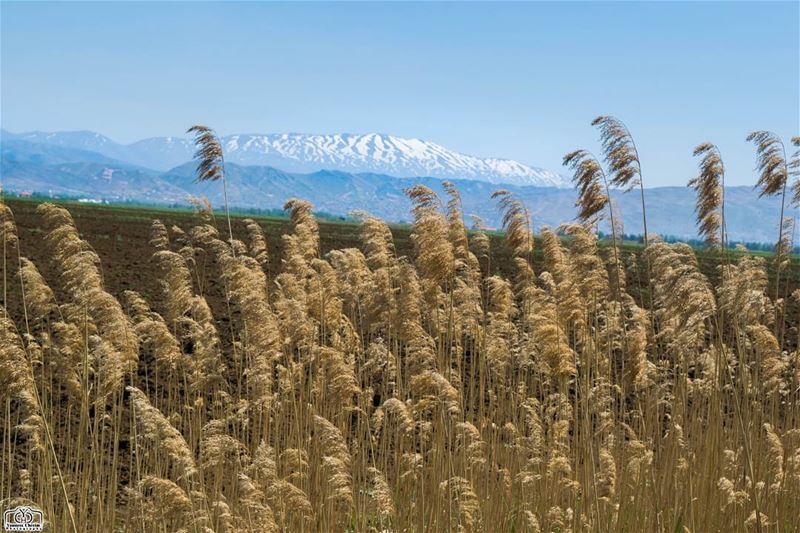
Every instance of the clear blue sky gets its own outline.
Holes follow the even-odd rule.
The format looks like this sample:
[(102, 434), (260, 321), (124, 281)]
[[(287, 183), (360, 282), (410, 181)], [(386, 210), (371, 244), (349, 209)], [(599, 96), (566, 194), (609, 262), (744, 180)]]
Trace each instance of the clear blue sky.
[(123, 143), (160, 135), (181, 135), (188, 125), (203, 121), (224, 134), (240, 132), (383, 132), (426, 139), (469, 154), (510, 158), (560, 171), (561, 155), (577, 146), (597, 150), (597, 132), (588, 124), (597, 114), (614, 114), (625, 121), (634, 134), (642, 156), (646, 185), (683, 185), (697, 170), (690, 151), (695, 144), (709, 139), (721, 146), (731, 184), (753, 184), (754, 154), (743, 138), (753, 129), (771, 129), (786, 138), (800, 134), (800, 3), (692, 3), (323, 3), (5, 3), (1, 4), (1, 124), (10, 131), (87, 129), (101, 132)]

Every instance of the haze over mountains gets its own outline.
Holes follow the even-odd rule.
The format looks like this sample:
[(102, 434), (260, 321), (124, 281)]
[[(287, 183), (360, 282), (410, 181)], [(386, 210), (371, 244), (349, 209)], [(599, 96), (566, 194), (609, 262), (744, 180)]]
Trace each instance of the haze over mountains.
[[(289, 197), (301, 197), (313, 202), (318, 210), (341, 215), (360, 208), (393, 222), (410, 220), (410, 204), (402, 190), (416, 183), (423, 183), (440, 192), (443, 178), (455, 182), (461, 193), (465, 213), (481, 216), (491, 228), (501, 225), (495, 203), (489, 197), (500, 186), (518, 194), (530, 209), (536, 226), (555, 226), (575, 219), (575, 193), (563, 176), (508, 160), (478, 158), (457, 153), (433, 143), (378, 134), (356, 135), (320, 135), (274, 134), (270, 135), (234, 135), (223, 138), (230, 203), (237, 208), (280, 208)], [(186, 138), (152, 138), (124, 146), (94, 132), (30, 133), (14, 134), (2, 130), (0, 180), (4, 190), (112, 200), (133, 200), (165, 204), (184, 203), (188, 195), (207, 195), (216, 207), (222, 204), (221, 186), (215, 183), (194, 184), (193, 144)], [(777, 233), (778, 199), (759, 199), (751, 187), (731, 187), (726, 190), (726, 217), (731, 240), (773, 242)], [(686, 239), (695, 237), (693, 191), (684, 186), (646, 189), (649, 230)], [(614, 193), (627, 233), (642, 233), (639, 195)]]
[[(568, 187), (569, 183), (561, 175), (539, 168), (534, 168), (512, 160), (492, 158), (480, 158), (459, 153), (432, 142), (377, 133), (359, 134), (238, 134), (221, 137), (227, 161), (247, 166), (271, 166), (290, 172), (311, 172), (322, 169), (377, 173), (395, 176), (428, 176), (446, 179), (465, 179), (528, 186), (545, 186)], [(189, 138), (157, 137), (123, 145), (97, 133), (85, 131), (48, 133), (38, 132), (15, 134), (3, 131), (3, 139), (92, 151), (111, 158), (158, 170), (167, 170), (191, 160), (195, 147)]]

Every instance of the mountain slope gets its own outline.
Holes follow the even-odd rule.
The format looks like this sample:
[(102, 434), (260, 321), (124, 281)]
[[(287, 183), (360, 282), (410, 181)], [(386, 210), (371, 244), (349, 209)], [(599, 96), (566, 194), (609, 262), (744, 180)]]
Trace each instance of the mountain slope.
[(23, 141), (28, 143), (94, 152), (113, 159), (134, 163), (137, 163), (129, 158), (130, 154), (126, 147), (117, 143), (109, 138), (97, 133), (89, 131), (57, 132), (44, 132), (36, 131), (16, 134), (3, 130), (0, 133), (0, 138), (5, 146), (10, 141)]
[(4, 153), (0, 162), (0, 183), (3, 189), (14, 192), (26, 191), (63, 196), (77, 196), (118, 201), (137, 200), (158, 203), (184, 202), (187, 192), (165, 181), (155, 172), (129, 165), (119, 165), (107, 162), (87, 161), (83, 162), (65, 161), (50, 164), (35, 160), (10, 157)]
[(303, 172), (324, 169), (379, 173), (401, 177), (408, 176), (429, 176), (446, 179), (463, 179), (520, 185), (553, 186), (564, 186), (561, 176), (545, 170), (526, 166), (513, 160), (497, 159), (484, 159), (455, 152), (435, 143), (374, 133), (364, 135), (348, 134), (320, 135), (291, 134), (251, 135), (233, 135), (221, 139), (230, 160), (246, 165), (268, 165)]
[[(185, 202), (188, 195), (207, 195), (215, 206), (222, 205), (222, 187), (216, 182), (194, 183), (195, 163), (186, 163), (163, 173), (121, 162), (92, 151), (65, 147), (67, 143), (39, 144), (5, 136), (0, 164), (0, 184), (8, 191), (27, 191), (113, 200), (135, 200), (167, 204)], [(442, 180), (435, 178), (399, 178), (377, 173), (357, 173), (329, 170), (308, 173), (290, 172), (266, 166), (244, 166), (231, 162), (225, 165), (231, 206), (245, 208), (280, 208), (288, 198), (299, 197), (311, 201), (318, 210), (336, 214), (346, 214), (353, 210), (366, 210), (391, 221), (410, 221), (410, 203), (402, 190), (416, 183), (422, 183), (443, 194)], [(519, 196), (529, 208), (536, 228), (544, 225), (555, 226), (575, 219), (575, 192), (571, 189), (498, 184), (473, 180), (452, 180), (460, 190), (465, 214), (475, 214), (483, 218), (490, 227), (498, 227), (502, 221), (490, 194), (497, 188), (507, 188)], [(750, 187), (731, 187), (726, 189), (726, 222), (731, 239), (772, 243), (777, 233), (778, 203), (777, 198), (760, 198)], [(654, 232), (684, 238), (696, 237), (693, 191), (685, 187), (647, 188), (648, 226)], [(642, 233), (639, 197), (635, 194), (623, 195), (615, 190), (614, 195), (627, 233)], [(181, 143), (175, 140), (173, 148), (178, 149)]]
[[(377, 133), (361, 134), (324, 134), (239, 134), (222, 137), (227, 161), (250, 166), (271, 166), (291, 172), (312, 172), (325, 169), (386, 174), (397, 177), (416, 176), (430, 176), (442, 179), (463, 179), (520, 185), (561, 187), (569, 185), (561, 175), (539, 168), (531, 167), (510, 159), (482, 158), (459, 153), (432, 142)], [(13, 134), (3, 131), (3, 138), (94, 151), (106, 156), (145, 167), (166, 170), (190, 161), (195, 148), (188, 138), (162, 137), (146, 139), (127, 145), (119, 144), (100, 134), (85, 131), (52, 133), (36, 132)]]
[(20, 162), (27, 162), (49, 164), (72, 162), (89, 162), (102, 163), (119, 166), (136, 167), (134, 165), (109, 157), (95, 151), (70, 147), (58, 144), (45, 144), (17, 139), (5, 139), (0, 147), (0, 153), (9, 160)]
[[(403, 190), (419, 182), (430, 187), (444, 197), (443, 181), (435, 178), (396, 178), (377, 174), (324, 171), (306, 174), (289, 173), (268, 167), (245, 167), (230, 163), (226, 168), (230, 203), (239, 207), (280, 208), (288, 198), (297, 197), (311, 201), (319, 211), (343, 215), (354, 210), (365, 210), (390, 221), (411, 221), (410, 203)], [(774, 198), (758, 198), (758, 194), (749, 187), (728, 187), (726, 191), (726, 222), (731, 240), (771, 242), (777, 232), (778, 200)], [(697, 237), (694, 213), (694, 192), (686, 187), (647, 188), (648, 230), (685, 239)], [(545, 225), (552, 227), (574, 220), (577, 213), (574, 205), (576, 192), (571, 189), (502, 185), (520, 197), (529, 209), (535, 226), (539, 228)], [(498, 185), (472, 180), (452, 180), (460, 192), (465, 215), (477, 214), (491, 227), (500, 227), (501, 221), (495, 202), (489, 198)], [(194, 165), (188, 164), (164, 173), (163, 179), (196, 195), (206, 195), (216, 206), (223, 205), (221, 184), (211, 182), (193, 183)], [(642, 234), (641, 206), (639, 196), (614, 191), (612, 195), (627, 233)]]

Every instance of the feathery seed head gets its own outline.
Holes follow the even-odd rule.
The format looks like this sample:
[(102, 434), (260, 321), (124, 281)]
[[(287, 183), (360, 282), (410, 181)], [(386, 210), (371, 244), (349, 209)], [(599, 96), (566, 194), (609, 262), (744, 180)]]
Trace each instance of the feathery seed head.
[(195, 135), (194, 141), (197, 148), (193, 158), (198, 162), (195, 181), (200, 182), (209, 180), (214, 181), (224, 178), (224, 160), (222, 147), (220, 142), (213, 130), (206, 126), (202, 125), (194, 125), (187, 130), (187, 132)]

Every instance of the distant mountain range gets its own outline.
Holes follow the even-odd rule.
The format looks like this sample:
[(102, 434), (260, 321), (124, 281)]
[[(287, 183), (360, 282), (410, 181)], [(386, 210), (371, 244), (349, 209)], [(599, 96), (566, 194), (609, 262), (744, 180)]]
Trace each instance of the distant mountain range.
[[(291, 134), (238, 134), (221, 137), (227, 161), (247, 166), (270, 166), (290, 172), (311, 172), (323, 169), (362, 173), (379, 173), (397, 177), (410, 176), (428, 176), (444, 179), (464, 179), (527, 186), (569, 187), (568, 181), (560, 175), (540, 168), (531, 167), (513, 160), (492, 158), (480, 158), (459, 153), (432, 142), (377, 133), (361, 134)], [(2, 139), (10, 141), (20, 141), (96, 152), (107, 157), (158, 170), (167, 170), (191, 160), (195, 149), (189, 138), (161, 137), (146, 139), (126, 145), (120, 144), (100, 134), (86, 131), (49, 133), (45, 132), (34, 132), (14, 134), (3, 130)]]
[[(188, 195), (206, 195), (216, 207), (222, 204), (222, 192), (219, 183), (193, 183), (195, 164), (188, 161), (192, 152), (191, 144), (183, 139), (141, 141), (132, 145), (119, 145), (100, 135), (91, 133), (27, 134), (16, 135), (3, 132), (1, 139), (0, 183), (6, 191), (26, 191), (63, 196), (120, 201), (130, 200), (166, 204), (185, 203)], [(442, 193), (442, 177), (398, 177), (377, 172), (351, 172), (318, 167), (313, 171), (289, 171), (272, 166), (235, 163), (249, 153), (256, 158), (259, 151), (254, 148), (244, 149), (244, 136), (226, 138), (226, 172), (231, 206), (244, 208), (279, 209), (289, 197), (299, 197), (311, 201), (319, 211), (343, 215), (353, 210), (365, 210), (395, 223), (410, 220), (410, 204), (402, 190), (416, 183), (423, 183)], [(479, 215), (491, 228), (500, 226), (499, 213), (489, 195), (500, 186), (516, 193), (529, 207), (536, 227), (547, 225), (554, 227), (575, 218), (575, 191), (569, 188), (496, 182), (487, 179), (449, 179), (456, 184), (461, 194), (465, 213)], [(774, 198), (760, 198), (750, 187), (731, 187), (726, 189), (726, 216), (730, 239), (757, 242), (773, 242), (777, 233), (778, 201)], [(684, 186), (646, 189), (649, 228), (652, 232), (684, 238), (696, 238), (693, 191)], [(641, 212), (638, 194), (622, 194), (615, 191), (613, 196), (623, 220), (626, 233), (642, 233)], [(178, 161), (177, 165), (163, 170), (170, 161)], [(303, 160), (314, 169), (310, 156)]]

